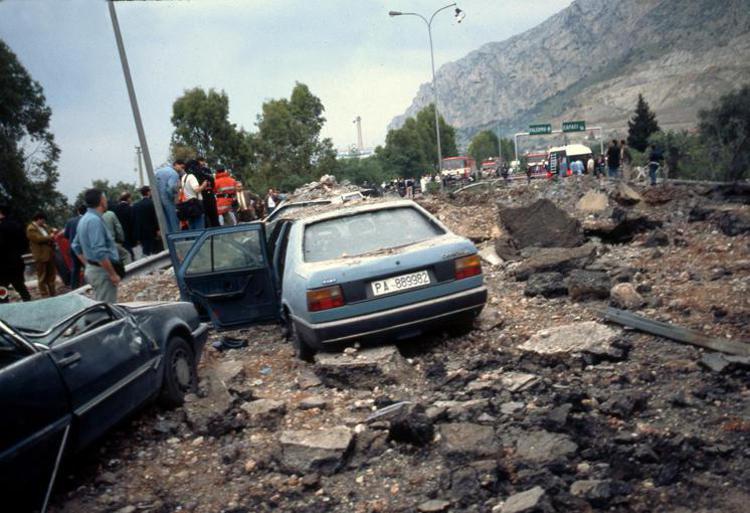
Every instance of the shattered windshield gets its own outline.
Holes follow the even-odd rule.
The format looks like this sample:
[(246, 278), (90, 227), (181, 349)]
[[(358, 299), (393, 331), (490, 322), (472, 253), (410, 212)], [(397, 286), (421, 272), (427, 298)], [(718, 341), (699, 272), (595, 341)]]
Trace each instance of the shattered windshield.
[(443, 230), (431, 222), (418, 210), (408, 207), (361, 212), (353, 215), (330, 219), (312, 224), (306, 227), (304, 237), (304, 257), (306, 262), (317, 262), (349, 256), (356, 256), (379, 250), (383, 250), (421, 242), (443, 234)]
[(35, 333), (44, 333), (61, 321), (97, 303), (96, 301), (85, 296), (71, 293), (51, 298), (28, 302), (9, 303), (0, 305), (0, 320), (19, 331)]

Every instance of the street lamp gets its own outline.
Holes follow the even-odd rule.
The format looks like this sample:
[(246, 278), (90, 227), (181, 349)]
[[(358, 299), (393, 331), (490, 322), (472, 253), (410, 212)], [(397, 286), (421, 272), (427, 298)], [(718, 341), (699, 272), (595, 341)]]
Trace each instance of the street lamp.
[[(434, 51), (431, 29), (431, 25), (436, 15), (443, 10), (457, 6), (454, 2), (450, 4), (440, 8), (433, 13), (429, 19), (418, 13), (394, 11), (389, 11), (388, 15), (392, 17), (399, 16), (416, 16), (423, 20), (427, 25), (430, 49), (432, 76), (432, 84), (434, 96), (435, 125), (436, 133), (438, 160), (438, 167), (441, 192), (443, 189), (442, 164), (442, 153), (440, 135), (438, 105), (438, 94), (435, 74)], [(460, 9), (455, 7), (454, 16), (460, 24), (465, 17), (465, 13)]]

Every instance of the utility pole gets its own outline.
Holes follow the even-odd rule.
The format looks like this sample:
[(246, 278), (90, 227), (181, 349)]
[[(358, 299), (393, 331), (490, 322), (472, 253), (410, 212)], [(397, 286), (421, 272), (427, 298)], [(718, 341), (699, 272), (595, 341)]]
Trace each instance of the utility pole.
[[(418, 17), (424, 21), (427, 27), (430, 51), (432, 75), (432, 85), (434, 100), (435, 128), (436, 132), (437, 154), (437, 164), (438, 176), (440, 180), (440, 191), (444, 192), (444, 185), (442, 173), (442, 164), (443, 160), (440, 135), (438, 101), (438, 91), (435, 73), (435, 67), (434, 50), (431, 26), (433, 21), (438, 13), (451, 7), (455, 7), (456, 3), (451, 3), (435, 11), (432, 15), (429, 20), (424, 16), (418, 13), (394, 11), (389, 11), (389, 16), (393, 17), (398, 16), (414, 16)], [(455, 8), (455, 16), (459, 24), (464, 18), (465, 14), (460, 8)]]
[(357, 116), (353, 121), (357, 126), (357, 144), (358, 151), (361, 155), (364, 150), (362, 133), (361, 122), (361, 116)]
[(135, 147), (138, 168), (137, 169), (139, 176), (139, 187), (143, 188), (144, 184), (144, 178), (142, 164), (141, 156), (142, 154), (140, 145)]
[(158, 191), (150, 154), (139, 109), (128, 62), (113, 0), (108, 0), (108, 6), (121, 64), (137, 131), (140, 145), (142, 151), (151, 190), (155, 192), (152, 195), (162, 240), (164, 248), (168, 248), (167, 241), (167, 225), (165, 216)]

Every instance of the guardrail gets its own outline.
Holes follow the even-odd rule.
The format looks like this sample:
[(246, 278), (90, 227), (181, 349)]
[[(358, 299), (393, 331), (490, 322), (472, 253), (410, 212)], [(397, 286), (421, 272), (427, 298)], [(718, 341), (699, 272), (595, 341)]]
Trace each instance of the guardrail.
[[(125, 266), (125, 280), (132, 277), (167, 268), (171, 266), (171, 261), (169, 251), (165, 250), (157, 254), (146, 257), (130, 263)], [(91, 286), (87, 284), (72, 291), (76, 293), (84, 293), (90, 290)]]

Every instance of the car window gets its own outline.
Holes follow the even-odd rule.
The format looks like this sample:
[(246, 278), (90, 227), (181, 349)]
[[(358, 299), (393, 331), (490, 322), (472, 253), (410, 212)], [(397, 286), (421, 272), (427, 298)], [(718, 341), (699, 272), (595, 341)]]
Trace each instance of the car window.
[(99, 305), (76, 317), (71, 322), (66, 324), (61, 330), (55, 330), (47, 337), (43, 337), (35, 341), (43, 344), (50, 345), (68, 340), (118, 319), (106, 305)]
[(186, 276), (217, 272), (237, 270), (250, 270), (264, 267), (264, 263), (259, 231), (240, 231), (218, 234), (204, 240), (185, 272)]
[(350, 256), (362, 255), (373, 251), (388, 249), (424, 241), (444, 233), (442, 229), (419, 211), (410, 207), (399, 207), (358, 213), (317, 222), (306, 226), (304, 234), (304, 261), (315, 262)]
[(8, 366), (23, 358), (29, 354), (28, 352), (21, 349), (14, 343), (9, 335), (3, 332), (0, 332), (0, 369)]

